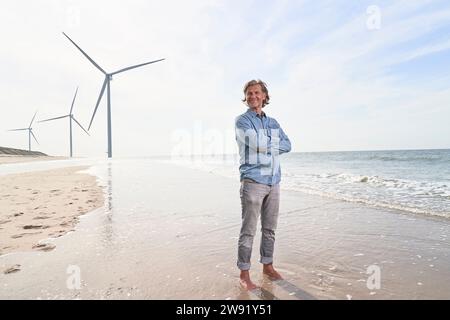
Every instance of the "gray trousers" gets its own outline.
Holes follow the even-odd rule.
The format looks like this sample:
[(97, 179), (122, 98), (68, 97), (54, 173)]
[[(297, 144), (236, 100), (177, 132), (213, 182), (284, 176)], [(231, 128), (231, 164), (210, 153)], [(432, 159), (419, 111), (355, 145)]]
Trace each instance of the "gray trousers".
[(273, 260), (274, 245), (279, 209), (280, 193), (279, 184), (271, 186), (254, 182), (250, 180), (244, 179), (241, 183), (240, 193), (242, 212), (242, 224), (238, 244), (238, 256), (237, 265), (240, 270), (249, 270), (251, 265), (251, 257), (253, 241), (255, 234), (259, 216), (261, 216), (261, 230), (262, 234), (260, 248), (260, 262), (264, 264), (271, 264)]

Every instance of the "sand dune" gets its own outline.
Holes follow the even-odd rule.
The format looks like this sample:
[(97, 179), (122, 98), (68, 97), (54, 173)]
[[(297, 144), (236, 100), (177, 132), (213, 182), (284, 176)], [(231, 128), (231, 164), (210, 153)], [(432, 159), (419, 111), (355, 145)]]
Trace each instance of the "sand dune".
[(41, 161), (52, 160), (67, 159), (67, 157), (46, 156), (30, 155), (12, 155), (0, 154), (0, 165), (5, 164), (17, 163), (24, 162)]

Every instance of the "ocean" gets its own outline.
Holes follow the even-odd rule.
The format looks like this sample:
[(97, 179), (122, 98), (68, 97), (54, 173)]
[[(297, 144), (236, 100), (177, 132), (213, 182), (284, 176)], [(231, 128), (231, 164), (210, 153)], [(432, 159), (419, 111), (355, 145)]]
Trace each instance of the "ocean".
[[(418, 214), (450, 218), (450, 149), (441, 149), (437, 150), (410, 150), (376, 151), (318, 152), (298, 152), (281, 155), (282, 189), (302, 192), (345, 201), (363, 203), (371, 206), (389, 208)], [(200, 156), (172, 159), (170, 162), (180, 165), (192, 167), (224, 176), (239, 178), (239, 160), (238, 155), (222, 155), (218, 156)]]

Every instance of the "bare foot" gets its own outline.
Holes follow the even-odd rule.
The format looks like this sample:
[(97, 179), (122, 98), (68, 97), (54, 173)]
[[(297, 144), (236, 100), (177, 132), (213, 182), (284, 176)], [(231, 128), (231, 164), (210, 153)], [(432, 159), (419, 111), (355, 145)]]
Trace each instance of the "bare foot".
[(250, 291), (255, 289), (258, 288), (251, 280), (249, 275), (249, 271), (241, 271), (240, 278), (240, 283), (242, 287), (246, 290)]
[(274, 269), (272, 264), (265, 264), (263, 267), (263, 273), (268, 276), (270, 280), (274, 281), (278, 280), (282, 280), (284, 278)]

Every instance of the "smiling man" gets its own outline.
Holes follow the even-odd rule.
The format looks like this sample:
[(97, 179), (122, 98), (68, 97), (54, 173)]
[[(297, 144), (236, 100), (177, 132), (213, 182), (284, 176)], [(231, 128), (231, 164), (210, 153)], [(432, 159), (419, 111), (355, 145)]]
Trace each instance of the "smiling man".
[(249, 291), (258, 287), (250, 280), (251, 257), (253, 242), (259, 217), (261, 217), (261, 229), (262, 235), (260, 247), (260, 261), (263, 265), (263, 273), (273, 280), (281, 280), (281, 275), (273, 268), (273, 257), (276, 227), (278, 218), (280, 195), (279, 185), (281, 176), (279, 161), (279, 155), (291, 151), (291, 144), (289, 139), (275, 119), (267, 116), (262, 110), (269, 102), (270, 98), (266, 84), (260, 80), (250, 80), (244, 87), (244, 101), (248, 107), (248, 111), (237, 117), (235, 122), (236, 138), (238, 144), (240, 157), (240, 178), (241, 182), (240, 193), (242, 212), (242, 224), (238, 244), (238, 256), (237, 265), (240, 270), (240, 284)]

